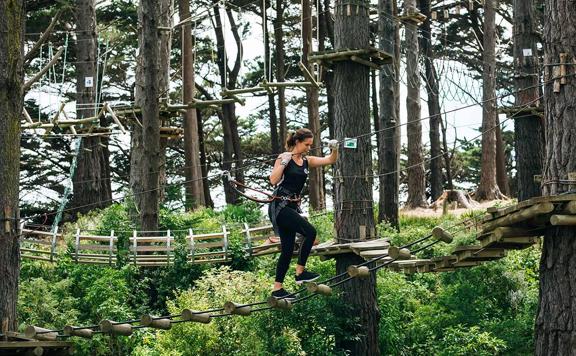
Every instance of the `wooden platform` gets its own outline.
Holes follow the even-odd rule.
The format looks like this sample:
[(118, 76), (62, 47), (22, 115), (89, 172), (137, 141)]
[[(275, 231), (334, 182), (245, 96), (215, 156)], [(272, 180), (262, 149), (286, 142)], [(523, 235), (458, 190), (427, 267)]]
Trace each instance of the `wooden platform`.
[(73, 346), (71, 342), (63, 341), (41, 341), (27, 338), (20, 334), (14, 333), (8, 333), (8, 340), (4, 341), (0, 340), (0, 356), (27, 355), (57, 356), (68, 355), (73, 355)]
[(488, 208), (487, 213), (482, 222), (480, 231), (477, 236), (478, 244), (455, 247), (450, 255), (433, 258), (434, 267), (420, 260), (410, 260), (391, 263), (388, 269), (405, 273), (424, 272), (436, 272), (453, 271), (459, 268), (471, 267), (505, 257), (508, 250), (519, 250), (529, 248), (539, 243), (541, 238), (548, 228), (556, 226), (576, 226), (576, 193), (554, 196), (538, 197), (527, 200), (514, 205), (500, 208)]
[(353, 49), (345, 49), (315, 52), (311, 53), (308, 57), (309, 62), (314, 62), (326, 67), (332, 67), (336, 62), (347, 61), (352, 61), (369, 67), (372, 69), (379, 69), (386, 64), (392, 63), (392, 56), (388, 53), (373, 47), (367, 47), (369, 48)]

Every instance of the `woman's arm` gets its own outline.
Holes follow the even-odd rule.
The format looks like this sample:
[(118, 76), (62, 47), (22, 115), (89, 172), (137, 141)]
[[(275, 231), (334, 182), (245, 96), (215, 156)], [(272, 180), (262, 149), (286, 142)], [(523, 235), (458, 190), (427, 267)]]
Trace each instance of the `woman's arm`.
[(283, 175), (283, 172), (286, 166), (292, 157), (292, 152), (285, 152), (278, 156), (276, 160), (273, 168), (269, 178), (272, 185), (277, 185), (280, 181)]
[(338, 157), (338, 151), (337, 147), (333, 148), (330, 155), (325, 157), (309, 156), (307, 158), (309, 167), (312, 168), (323, 166), (330, 165), (335, 163)]

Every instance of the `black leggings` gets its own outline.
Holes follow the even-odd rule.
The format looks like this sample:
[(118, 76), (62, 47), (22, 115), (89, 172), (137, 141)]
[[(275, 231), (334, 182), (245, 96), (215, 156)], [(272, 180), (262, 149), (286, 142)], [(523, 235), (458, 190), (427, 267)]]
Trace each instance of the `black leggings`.
[(295, 239), (296, 232), (304, 236), (304, 240), (299, 250), (298, 265), (305, 266), (316, 236), (316, 229), (293, 208), (289, 206), (285, 206), (279, 213), (277, 219), (278, 231), (281, 241), (281, 251), (276, 270), (276, 282), (282, 283), (288, 270), (291, 259), (294, 251)]

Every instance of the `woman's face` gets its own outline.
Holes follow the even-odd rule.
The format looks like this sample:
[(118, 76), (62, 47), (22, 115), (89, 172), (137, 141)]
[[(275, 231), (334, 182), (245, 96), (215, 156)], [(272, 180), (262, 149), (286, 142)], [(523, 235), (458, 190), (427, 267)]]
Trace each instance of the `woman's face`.
[(308, 154), (312, 146), (313, 142), (313, 138), (307, 138), (302, 141), (297, 141), (296, 144), (295, 148), (295, 152), (298, 153)]

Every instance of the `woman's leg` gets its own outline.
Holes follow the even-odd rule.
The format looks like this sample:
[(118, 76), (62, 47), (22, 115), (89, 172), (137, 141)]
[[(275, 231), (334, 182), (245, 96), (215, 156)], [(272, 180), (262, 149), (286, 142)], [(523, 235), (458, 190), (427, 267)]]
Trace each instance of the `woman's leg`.
[(294, 233), (299, 233), (305, 237), (299, 252), (298, 263), (296, 270), (297, 275), (303, 272), (312, 247), (317, 234), (316, 230), (313, 225), (294, 210), (289, 208), (286, 208), (281, 211), (282, 221), (279, 226), (284, 229), (288, 229)]
[(277, 263), (275, 283), (274, 289), (276, 290), (281, 288), (291, 260), (294, 250), (295, 236), (296, 232), (290, 228), (286, 228), (286, 226), (290, 226), (290, 215), (284, 212), (293, 210), (289, 208), (284, 208), (277, 217), (281, 246), (281, 253)]

